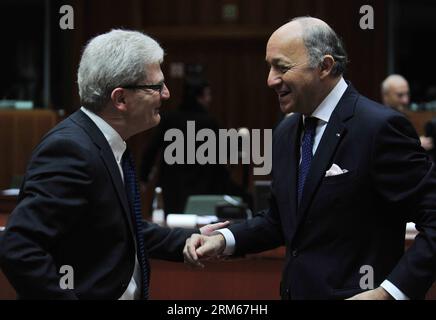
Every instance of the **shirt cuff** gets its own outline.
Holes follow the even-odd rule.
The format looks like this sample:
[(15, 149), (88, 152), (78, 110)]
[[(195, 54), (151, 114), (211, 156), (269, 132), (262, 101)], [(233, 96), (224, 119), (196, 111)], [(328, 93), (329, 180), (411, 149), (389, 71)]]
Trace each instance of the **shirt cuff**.
[(395, 300), (409, 300), (411, 299), (407, 296), (393, 284), (390, 281), (386, 280), (381, 283), (383, 284), (379, 285), (386, 290)]
[(215, 231), (213, 234), (221, 233), (225, 239), (226, 245), (224, 250), (222, 254), (225, 255), (231, 255), (234, 253), (235, 249), (235, 239), (233, 234), (229, 229), (225, 228), (224, 229), (220, 229)]

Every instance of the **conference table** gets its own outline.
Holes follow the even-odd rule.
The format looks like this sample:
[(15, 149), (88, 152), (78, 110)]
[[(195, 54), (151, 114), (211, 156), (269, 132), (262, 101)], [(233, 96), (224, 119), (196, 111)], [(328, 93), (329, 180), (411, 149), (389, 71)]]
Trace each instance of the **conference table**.
[[(182, 263), (171, 262), (159, 260), (150, 260), (151, 270), (150, 298), (155, 300), (280, 300), (279, 286), (285, 254), (285, 247), (278, 248), (258, 254), (247, 255), (243, 257), (226, 259), (218, 261), (214, 260), (206, 261), (204, 269), (194, 269)], [(17, 197), (0, 195), (0, 226), (4, 225), (8, 216), (15, 206)], [(0, 270), (0, 299), (15, 299), (15, 292), (2, 272)], [(436, 282), (428, 293), (426, 299), (436, 300)], [(406, 250), (413, 242), (413, 234), (406, 236)]]

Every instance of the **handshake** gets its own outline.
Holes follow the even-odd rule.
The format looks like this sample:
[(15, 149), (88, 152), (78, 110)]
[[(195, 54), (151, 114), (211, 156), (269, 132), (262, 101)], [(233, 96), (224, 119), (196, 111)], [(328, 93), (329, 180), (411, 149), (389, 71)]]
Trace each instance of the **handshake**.
[(200, 234), (194, 234), (187, 239), (183, 250), (184, 262), (190, 266), (203, 268), (204, 264), (199, 260), (204, 260), (208, 258), (218, 257), (224, 250), (226, 245), (226, 242), (223, 234), (214, 231), (224, 228), (229, 225), (229, 221), (206, 225), (200, 229)]
[[(226, 241), (224, 235), (216, 231), (225, 227), (229, 224), (229, 221), (206, 225), (200, 229), (200, 234), (194, 234), (187, 239), (183, 250), (184, 260), (185, 263), (193, 267), (197, 267), (204, 268), (204, 264), (200, 261), (210, 258), (219, 257), (224, 251), (226, 247)], [(346, 300), (391, 300), (394, 298), (381, 286), (374, 289), (355, 294), (346, 298)]]

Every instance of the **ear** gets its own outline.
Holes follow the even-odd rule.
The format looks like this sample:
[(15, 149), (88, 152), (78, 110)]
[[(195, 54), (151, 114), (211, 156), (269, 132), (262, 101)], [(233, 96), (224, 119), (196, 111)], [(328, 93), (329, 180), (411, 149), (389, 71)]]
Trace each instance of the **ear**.
[(320, 65), (320, 78), (323, 79), (330, 75), (335, 63), (335, 62), (334, 58), (330, 55), (325, 55), (323, 58), (323, 60)]
[(127, 110), (125, 93), (125, 89), (121, 88), (116, 88), (112, 91), (111, 95), (111, 99), (114, 106), (114, 107), (120, 111), (125, 111)]

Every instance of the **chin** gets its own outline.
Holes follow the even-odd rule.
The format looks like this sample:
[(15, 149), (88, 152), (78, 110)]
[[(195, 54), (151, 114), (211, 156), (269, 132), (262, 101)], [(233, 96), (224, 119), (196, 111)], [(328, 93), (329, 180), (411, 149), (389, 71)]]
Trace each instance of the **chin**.
[(155, 122), (154, 120), (155, 126), (159, 124), (161, 120), (161, 118), (160, 114), (157, 114), (154, 118)]
[(295, 112), (295, 108), (291, 105), (287, 104), (288, 105), (280, 105), (280, 108), (283, 113), (287, 114)]
[(157, 116), (154, 116), (152, 120), (149, 124), (149, 128), (151, 128), (155, 127), (160, 123), (161, 119), (160, 115), (155, 115)]

